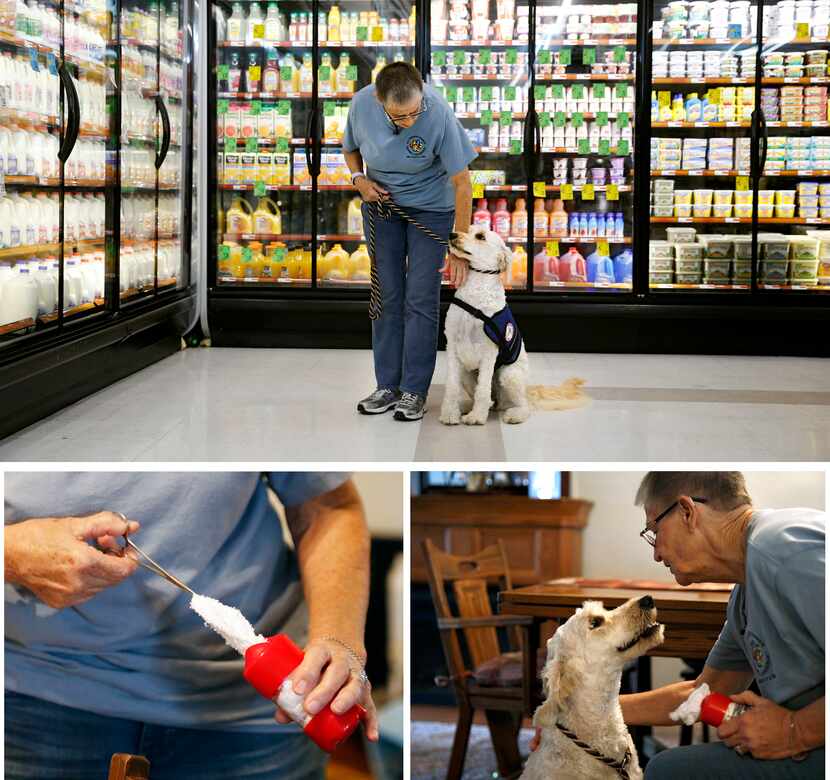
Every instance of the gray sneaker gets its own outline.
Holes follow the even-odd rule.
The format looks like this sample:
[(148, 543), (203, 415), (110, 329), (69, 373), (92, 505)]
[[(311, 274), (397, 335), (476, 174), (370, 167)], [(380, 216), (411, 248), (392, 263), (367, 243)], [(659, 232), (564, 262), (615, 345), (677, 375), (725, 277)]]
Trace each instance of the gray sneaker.
[(382, 414), (394, 408), (401, 398), (400, 391), (387, 388), (380, 388), (375, 391), (369, 396), (358, 403), (357, 409), (361, 414), (372, 415)]
[(417, 394), (408, 392), (403, 392), (400, 400), (395, 407), (394, 419), (401, 421), (416, 421), (422, 419), (425, 413), (425, 406), (426, 398)]

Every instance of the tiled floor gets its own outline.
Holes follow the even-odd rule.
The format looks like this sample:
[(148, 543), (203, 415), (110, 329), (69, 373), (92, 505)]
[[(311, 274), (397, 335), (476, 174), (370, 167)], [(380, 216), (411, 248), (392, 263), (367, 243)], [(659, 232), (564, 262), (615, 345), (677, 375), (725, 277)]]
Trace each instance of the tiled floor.
[(531, 354), (532, 384), (558, 384), (571, 375), (584, 378), (593, 403), (576, 411), (535, 413), (523, 426), (501, 425), (494, 412), (485, 428), (445, 427), (437, 419), (446, 374), (441, 353), (429, 404), (431, 411), (422, 423), (397, 423), (389, 415), (371, 419), (355, 413), (355, 402), (373, 387), (370, 351), (328, 350), (195, 349), (178, 353), (0, 442), (0, 459), (7, 461), (317, 461), (481, 461), (679, 461), (711, 460), (790, 461), (830, 461), (830, 363), (819, 359), (645, 355)]

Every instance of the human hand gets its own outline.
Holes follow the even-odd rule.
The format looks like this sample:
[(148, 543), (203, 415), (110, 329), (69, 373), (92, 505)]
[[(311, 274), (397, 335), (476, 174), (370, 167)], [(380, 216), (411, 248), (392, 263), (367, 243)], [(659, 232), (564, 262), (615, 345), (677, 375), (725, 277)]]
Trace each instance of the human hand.
[[(314, 716), (330, 703), (334, 714), (343, 714), (356, 704), (362, 705), (367, 711), (364, 725), (368, 739), (376, 742), (379, 738), (377, 712), (371, 694), (371, 683), (364, 677), (362, 659), (349, 652), (344, 646), (329, 639), (314, 639), (306, 647), (304, 660), (290, 676), (294, 692), (298, 695), (307, 695), (304, 702), (306, 712)], [(280, 723), (290, 723), (292, 719), (279, 707), (274, 718)]]
[(379, 185), (365, 176), (357, 177), (355, 185), (364, 202), (376, 202), (385, 200), (389, 197), (389, 193)]
[(449, 271), (449, 281), (453, 287), (458, 288), (463, 284), (467, 277), (469, 269), (469, 265), (467, 260), (458, 257), (452, 254), (448, 254), (444, 266), (441, 270), (442, 274)]
[(795, 755), (798, 751), (796, 747), (790, 744), (790, 730), (789, 721), (790, 711), (750, 691), (730, 697), (737, 703), (750, 705), (751, 709), (740, 716), (723, 722), (718, 729), (718, 735), (729, 747), (741, 749), (737, 752), (751, 753), (753, 757), (760, 759), (779, 759)]
[(541, 741), (541, 736), (542, 728), (537, 727), (529, 745), (531, 752), (537, 751)]
[(118, 546), (115, 537), (135, 533), (139, 528), (138, 522), (125, 520), (120, 514), (104, 511), (84, 517), (36, 518), (7, 526), (4, 530), (6, 574), (6, 581), (24, 586), (50, 607), (60, 609), (81, 604), (106, 588), (116, 585), (134, 573), (139, 564), (133, 557), (109, 555), (87, 543), (94, 540), (101, 548), (114, 549)]

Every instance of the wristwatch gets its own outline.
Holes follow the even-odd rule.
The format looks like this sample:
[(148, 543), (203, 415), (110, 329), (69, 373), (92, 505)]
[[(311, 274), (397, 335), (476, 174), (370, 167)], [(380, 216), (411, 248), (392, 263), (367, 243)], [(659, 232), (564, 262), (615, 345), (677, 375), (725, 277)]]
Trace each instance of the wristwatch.
[(352, 185), (355, 185), (357, 178), (367, 176), (362, 171), (359, 171), (351, 173), (351, 181)]

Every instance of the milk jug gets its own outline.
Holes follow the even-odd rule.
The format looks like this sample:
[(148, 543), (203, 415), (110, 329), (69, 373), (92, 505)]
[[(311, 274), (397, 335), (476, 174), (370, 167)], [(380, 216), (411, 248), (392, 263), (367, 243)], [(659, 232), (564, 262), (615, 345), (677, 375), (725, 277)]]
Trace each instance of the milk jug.
[(349, 203), (347, 217), (347, 234), (354, 236), (364, 236), (363, 223), (363, 219), (361, 207), (362, 201), (360, 197), (354, 197)]

